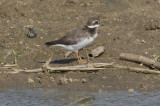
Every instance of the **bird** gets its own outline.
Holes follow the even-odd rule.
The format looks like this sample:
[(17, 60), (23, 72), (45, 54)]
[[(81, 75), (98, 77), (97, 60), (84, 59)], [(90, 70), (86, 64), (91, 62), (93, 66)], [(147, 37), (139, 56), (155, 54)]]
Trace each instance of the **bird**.
[(87, 46), (88, 45), (90, 45), (95, 39), (98, 35), (98, 28), (100, 24), (100, 20), (99, 17), (92, 17), (88, 19), (87, 23), (83, 26), (73, 30), (67, 33), (66, 35), (59, 39), (58, 40), (46, 42), (45, 44), (47, 47), (52, 46), (57, 46), (62, 47), (69, 51), (75, 52), (77, 57), (79, 65), (80, 64), (86, 64), (87, 62), (87, 60), (82, 59), (80, 55), (79, 57), (79, 50)]

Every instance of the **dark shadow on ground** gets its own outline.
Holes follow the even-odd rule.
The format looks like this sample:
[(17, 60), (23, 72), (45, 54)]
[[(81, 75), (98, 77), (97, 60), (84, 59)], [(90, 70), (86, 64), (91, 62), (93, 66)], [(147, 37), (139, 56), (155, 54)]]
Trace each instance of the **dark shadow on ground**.
[(77, 61), (77, 59), (75, 58), (71, 58), (73, 59), (64, 59), (51, 61), (50, 64), (66, 64)]
[[(69, 63), (77, 61), (77, 59), (76, 58), (72, 58), (70, 59), (64, 59), (51, 61), (50, 64), (69, 64)], [(44, 62), (36, 62), (39, 63), (46, 63)]]

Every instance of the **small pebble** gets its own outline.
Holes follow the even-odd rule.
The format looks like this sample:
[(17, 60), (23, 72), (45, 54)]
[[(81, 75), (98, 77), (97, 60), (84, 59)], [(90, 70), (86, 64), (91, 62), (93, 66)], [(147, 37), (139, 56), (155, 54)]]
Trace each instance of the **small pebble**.
[(82, 79), (82, 83), (86, 83), (87, 82), (86, 79)]
[(73, 82), (73, 79), (71, 78), (67, 79), (71, 82)]
[(49, 78), (54, 82), (54, 78), (52, 77)]
[(34, 80), (30, 78), (29, 77), (27, 82), (29, 83), (33, 83), (34, 81)]
[(40, 39), (43, 39), (43, 37), (40, 37)]
[(36, 37), (37, 35), (37, 34), (34, 29), (35, 28), (29, 28), (29, 33), (28, 31), (27, 37), (32, 38)]
[(142, 40), (141, 43), (146, 43), (146, 41), (144, 40)]
[(134, 89), (128, 89), (128, 93), (134, 93)]
[(59, 85), (62, 85), (67, 84), (68, 79), (65, 77), (61, 78), (59, 81)]

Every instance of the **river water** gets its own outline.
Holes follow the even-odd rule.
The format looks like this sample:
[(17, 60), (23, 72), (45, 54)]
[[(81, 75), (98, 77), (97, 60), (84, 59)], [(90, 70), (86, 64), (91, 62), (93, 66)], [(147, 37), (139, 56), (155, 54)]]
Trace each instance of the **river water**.
[(38, 88), (34, 89), (1, 89), (0, 92), (0, 106), (129, 106), (143, 106), (160, 106), (160, 93), (159, 91), (147, 92), (139, 92), (135, 91), (135, 92), (131, 94), (126, 91), (111, 91), (113, 92), (106, 91), (92, 92), (88, 92), (82, 91), (84, 92), (76, 91), (67, 91), (63, 90), (49, 89)]

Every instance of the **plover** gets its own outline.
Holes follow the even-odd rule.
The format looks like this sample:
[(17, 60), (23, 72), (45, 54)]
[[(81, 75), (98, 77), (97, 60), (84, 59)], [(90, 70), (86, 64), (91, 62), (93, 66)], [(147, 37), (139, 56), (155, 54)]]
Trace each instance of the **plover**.
[(83, 48), (92, 43), (98, 35), (98, 28), (100, 24), (100, 21), (98, 17), (91, 17), (93, 18), (89, 18), (88, 21), (85, 26), (75, 29), (68, 33), (63, 37), (58, 40), (47, 42), (44, 44), (47, 46), (57, 46), (65, 48), (67, 50), (75, 52), (78, 59), (78, 61), (80, 64), (84, 64), (88, 62), (86, 60), (82, 60), (80, 56), (79, 55), (78, 51)]

